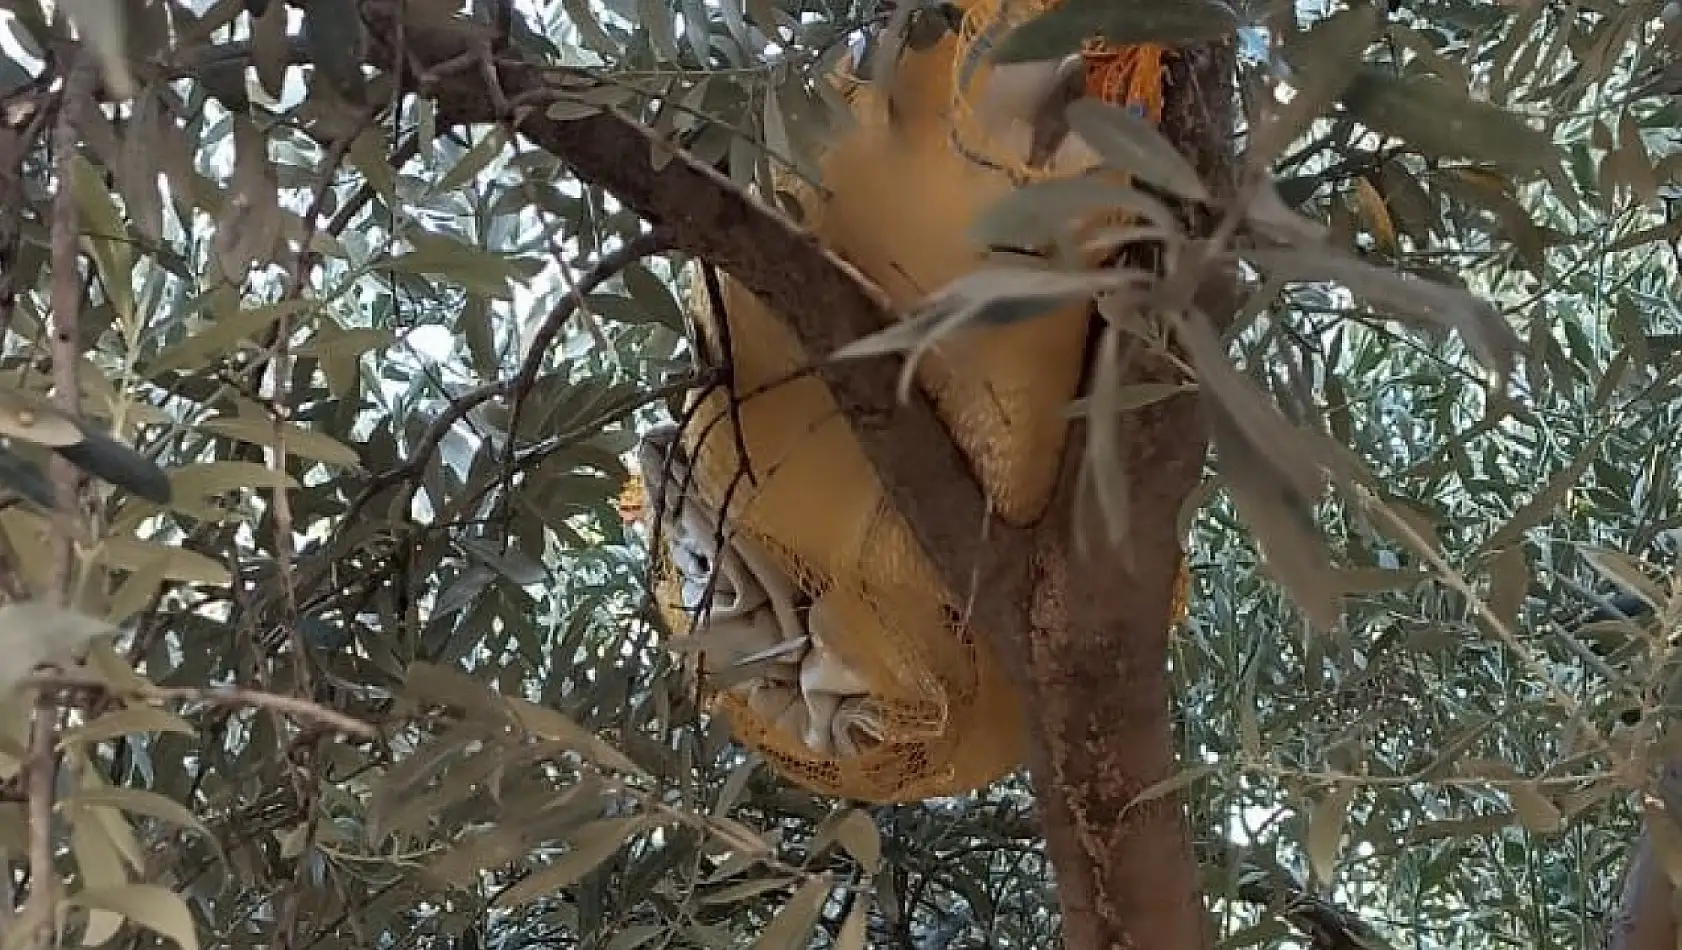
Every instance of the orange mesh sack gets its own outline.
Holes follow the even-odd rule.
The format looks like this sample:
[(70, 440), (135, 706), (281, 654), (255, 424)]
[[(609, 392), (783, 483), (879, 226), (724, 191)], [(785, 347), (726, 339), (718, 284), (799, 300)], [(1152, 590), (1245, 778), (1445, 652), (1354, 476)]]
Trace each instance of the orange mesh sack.
[[(734, 476), (709, 458), (729, 458), (712, 435), (701, 437), (703, 462), (690, 470), (682, 441), (672, 429), (646, 438), (643, 469), (650, 486), (649, 507), (662, 515), (656, 595), (680, 650), (691, 656), (717, 711), (727, 717), (737, 738), (795, 783), (828, 794), (876, 802), (915, 800), (978, 788), (1014, 767), (1021, 758), (1020, 713), (1013, 690), (950, 612), (899, 520), (865, 508), (849, 571), (844, 549), (806, 560), (794, 552), (802, 545), (778, 543), (762, 527), (791, 510), (815, 509), (825, 518), (871, 505), (874, 477), (843, 422), (838, 424), (863, 470), (840, 471), (850, 459), (826, 439), (831, 472), (803, 485), (801, 467), (778, 468), (749, 449), (759, 488), (738, 487), (726, 517), (717, 517), (717, 502)], [(711, 417), (704, 406), (694, 416), (691, 433)], [(908, 568), (904, 575), (891, 577), (893, 563)], [(753, 432), (756, 419), (744, 418), (744, 431)]]
[[(694, 302), (703, 353), (731, 364), (731, 392), (713, 391), (695, 402), (683, 428), (649, 434), (640, 461), (656, 534), (656, 593), (679, 650), (690, 656), (706, 693), (742, 743), (760, 752), (784, 777), (819, 792), (873, 802), (907, 801), (971, 791), (1014, 769), (1023, 758), (1022, 711), (1015, 689), (963, 618), (964, 593), (946, 590), (922, 554), (822, 382), (796, 372), (824, 355), (805, 353), (784, 320), (726, 275), (720, 315), (697, 287)], [(820, 160), (824, 196), (792, 179), (782, 185), (797, 196), (813, 231), (905, 308), (984, 262), (965, 234), (974, 216), (1015, 188), (1010, 148), (964, 135), (966, 109), (958, 56), (986, 31), (969, 30), (906, 58), (896, 77), (894, 122), (886, 121), (882, 92), (842, 77), (859, 120)], [(1002, 519), (1021, 524), (1038, 518), (1054, 488), (1066, 433), (1065, 408), (1075, 393), (1082, 367), (1088, 308), (1076, 305), (1026, 323), (965, 333), (923, 360), (917, 375)], [(1023, 14), (1006, 0), (984, 0), (965, 12), (969, 26)], [(1076, 148), (1049, 165), (1075, 175), (1091, 166)]]

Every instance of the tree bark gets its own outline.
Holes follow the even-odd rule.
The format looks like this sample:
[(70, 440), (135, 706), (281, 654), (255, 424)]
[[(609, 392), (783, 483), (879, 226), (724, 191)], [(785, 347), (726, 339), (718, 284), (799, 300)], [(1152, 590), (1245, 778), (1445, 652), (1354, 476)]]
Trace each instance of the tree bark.
[[(1058, 873), (1066, 947), (1096, 950), (1205, 947), (1211, 942), (1182, 795), (1170, 794), (1133, 804), (1138, 795), (1177, 772), (1167, 656), (1176, 582), (1181, 559), (1180, 510), (1202, 476), (1208, 445), (1196, 398), (1185, 394), (1104, 423), (1119, 426), (1130, 512), (1125, 541), (1112, 547), (1102, 526), (1082, 522), (1080, 492), (1085, 426), (1073, 429), (1058, 497), (1035, 534), (1030, 625), (1027, 640), (1011, 637), (1011, 627), (991, 626), (987, 631), (1021, 677), (1035, 742), (1030, 766), (1041, 805), (1048, 850)], [(1165, 82), (1164, 133), (1193, 163), (1216, 196), (1233, 192), (1232, 109), (1234, 62), (1230, 46), (1182, 51), (1171, 63)], [(1222, 325), (1233, 311), (1231, 275), (1212, 275), (1197, 300)], [(1127, 383), (1179, 381), (1179, 371), (1161, 359), (1136, 359)], [(1205, 214), (1188, 213), (1190, 230), (1205, 233), (1212, 222)]]
[(1678, 923), (1675, 911), (1676, 892), (1657, 852), (1658, 845), (1650, 823), (1654, 821), (1677, 821), (1676, 814), (1669, 806), (1671, 802), (1682, 802), (1682, 763), (1667, 763), (1659, 779), (1659, 798), (1665, 805), (1648, 811), (1648, 827), (1644, 828), (1626, 870), (1620, 904), (1607, 928), (1606, 947), (1610, 950), (1676, 950), (1679, 938)]
[(1677, 926), (1672, 910), (1674, 891), (1654, 851), (1655, 847), (1650, 832), (1643, 832), (1626, 871), (1622, 901), (1608, 929), (1607, 950), (1674, 950), (1677, 946)]
[(1166, 795), (1134, 806), (1138, 794), (1176, 771), (1166, 655), (1180, 543), (1176, 523), (1181, 501), (1197, 483), (1206, 449), (1195, 399), (1181, 396), (1146, 409), (1125, 420), (1131, 515), (1124, 544), (1131, 547), (1131, 567), (1123, 548), (1107, 544), (1104, 530), (1075, 517), (1079, 454), (1074, 452), (1052, 516), (1042, 525), (1036, 544), (1031, 636), (1017, 656), (1027, 673), (1027, 703), (1039, 741), (1031, 764), (1051, 861), (1057, 869), (1067, 948), (1204, 947), (1208, 942), (1190, 832), (1179, 795)]

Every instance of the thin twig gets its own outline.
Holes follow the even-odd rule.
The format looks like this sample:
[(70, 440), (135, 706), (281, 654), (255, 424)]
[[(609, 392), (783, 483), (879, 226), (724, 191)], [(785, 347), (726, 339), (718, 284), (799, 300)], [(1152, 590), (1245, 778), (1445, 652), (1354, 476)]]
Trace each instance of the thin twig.
[[(77, 57), (68, 78), (54, 134), (54, 174), (58, 182), (51, 213), (51, 359), (55, 406), (72, 419), (79, 415), (77, 364), (80, 356), (79, 309), (83, 291), (79, 271), (79, 218), (72, 185), (73, 160), (76, 155), (76, 112), (91, 91), (94, 78), (92, 65), (86, 57)], [(53, 540), (51, 596), (67, 598), (71, 590), (74, 541), (68, 532), (56, 532)], [(59, 510), (71, 516), (77, 511), (81, 472), (66, 460), (55, 456), (50, 465)]]
[(425, 430), (406, 462), (370, 480), (349, 507), (344, 523), (354, 524), (364, 508), (380, 491), (413, 479), (424, 471), (438, 447), (456, 423), (487, 401), (513, 394), (516, 398), (509, 429), (511, 439), (518, 420), (521, 394), (529, 391), (556, 336), (587, 295), (635, 261), (669, 249), (669, 235), (657, 228), (643, 234), (602, 255), (590, 269), (580, 276), (574, 289), (559, 300), (534, 335), (520, 370), (513, 377), (482, 385), (453, 399)]
[(703, 262), (701, 269), (708, 304), (718, 333), (720, 353), (715, 354), (724, 375), (722, 382), (728, 396), (728, 409), (739, 465), (751, 487), (758, 488), (758, 480), (753, 470), (745, 439), (745, 430), (741, 416), (741, 402), (735, 394), (736, 385), (734, 364), (736, 353), (731, 324), (731, 320), (717, 268), (709, 262)]
[(114, 698), (123, 699), (196, 703), (236, 709), (260, 709), (287, 716), (300, 722), (316, 725), (338, 733), (369, 739), (378, 739), (380, 735), (378, 728), (340, 712), (300, 697), (238, 687), (223, 687), (204, 689), (154, 686), (150, 684), (124, 689), (95, 676), (67, 671), (38, 674), (31, 682), (44, 690), (96, 690)]
[[(286, 431), (290, 416), (288, 388), (292, 371), (290, 344), (291, 327), (287, 312), (283, 309), (278, 322), (269, 360), (270, 383), (269, 408), (275, 432), (270, 465), (280, 476), (272, 493), (276, 568), (283, 598), (284, 622), (291, 635), (295, 684), (300, 694), (313, 695), (309, 653), (299, 630), (297, 590), (294, 571), (293, 518), (285, 476), (287, 466)], [(335, 141), (326, 157), (308, 210), (304, 216), (304, 228), (297, 253), (291, 262), (286, 297), (294, 299), (302, 298), (306, 291), (313, 257), (310, 247), (334, 177), (355, 138), (352, 132)]]
[(603, 254), (597, 261), (556, 304), (534, 335), (520, 369), (510, 384), (509, 393), (515, 400), (510, 426), (510, 434), (514, 431), (525, 395), (532, 387), (555, 338), (568, 320), (583, 304), (584, 297), (636, 261), (665, 252), (673, 247), (672, 235), (665, 229), (657, 227), (626, 241), (614, 250)]
[[(286, 431), (291, 414), (289, 402), (293, 359), (290, 348), (292, 326), (284, 309), (277, 324), (270, 359), (269, 407), (275, 433), (271, 466), (280, 476), (272, 493), (275, 570), (282, 586), (283, 623), (290, 639), (294, 696), (252, 692), (233, 688), (205, 695), (244, 705), (258, 705), (278, 716), (287, 711), (296, 716), (301, 708), (317, 715), (327, 712), (313, 702), (315, 692), (311, 653), (300, 628), (295, 570), (294, 519), (284, 477), (287, 468)], [(359, 125), (331, 143), (305, 217), (299, 248), (290, 265), (286, 298), (302, 299), (308, 291), (314, 256), (310, 250), (335, 177), (363, 125)], [(281, 748), (306, 824), (304, 839), (306, 849), (314, 840), (317, 832), (319, 783), (310, 764), (317, 746), (309, 737), (300, 737), (296, 749)], [(287, 896), (275, 925), (275, 944), (280, 947), (295, 947), (297, 927), (310, 861), (299, 861), (292, 890)]]
[[(79, 224), (72, 181), (78, 111), (91, 96), (97, 76), (91, 58), (76, 55), (71, 61), (54, 133), (53, 154), (56, 185), (51, 224), (51, 348), (55, 406), (73, 419), (79, 414), (77, 367), (81, 349), (79, 315), (82, 287), (79, 277)], [(43, 948), (52, 942), (60, 883), (54, 861), (53, 818), (58, 767), (57, 748), (59, 706), (43, 698), (36, 703), (31, 734), (28, 782), (30, 888), (21, 917), (29, 930), (20, 945)], [(49, 596), (68, 604), (74, 576), (74, 536), (68, 531), (53, 532)], [(50, 470), (60, 513), (73, 518), (79, 507), (80, 471), (65, 459), (54, 456)]]

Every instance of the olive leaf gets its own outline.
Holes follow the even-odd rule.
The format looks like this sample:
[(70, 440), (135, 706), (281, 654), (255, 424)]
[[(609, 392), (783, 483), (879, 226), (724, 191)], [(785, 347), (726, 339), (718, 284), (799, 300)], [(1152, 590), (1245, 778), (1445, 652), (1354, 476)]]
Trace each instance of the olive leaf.
[(1350, 805), (1357, 787), (1349, 782), (1337, 783), (1312, 809), (1307, 823), (1306, 848), (1314, 880), (1323, 886), (1331, 883), (1342, 848), (1342, 839)]
[(82, 423), (85, 438), (81, 443), (57, 448), (58, 454), (82, 470), (148, 501), (161, 505), (168, 505), (172, 499), (172, 487), (167, 473), (149, 458), (125, 443)]
[(1068, 104), (1066, 114), (1070, 127), (1113, 168), (1184, 198), (1202, 202), (1209, 201), (1209, 193), (1193, 167), (1150, 121), (1130, 110), (1095, 99), (1087, 98)]
[(1325, 484), (1324, 466), (1330, 463), (1316, 436), (1290, 423), (1254, 381), (1235, 370), (1206, 316), (1195, 314), (1178, 322), (1178, 337), (1192, 359), (1201, 390), (1210, 397), (1204, 408), (1216, 457), (1215, 466), (1242, 518), (1256, 533), (1267, 570), (1275, 577), (1316, 628), (1327, 631), (1336, 627), (1341, 613), (1339, 580), (1328, 547), (1313, 519), (1312, 505)]
[[(51, 404), (32, 395), (18, 390), (0, 388), (0, 435), (34, 443), (49, 448), (85, 472), (158, 504), (169, 504), (171, 491), (167, 474), (151, 460), (128, 445), (115, 439), (87, 421), (67, 415)], [(42, 492), (39, 472), (22, 459), (13, 456), (4, 463), (10, 485), (32, 500), (52, 497), (51, 491)]]
[(1049, 11), (1023, 24), (1005, 37), (994, 55), (996, 61), (1005, 63), (1058, 58), (1079, 50), (1085, 41), (1099, 36), (1111, 44), (1124, 46), (1151, 43), (1169, 46), (1180, 46), (1224, 39), (1237, 33), (1238, 19), (1232, 7), (1218, 0), (1064, 0)]
[(1267, 167), (1344, 91), (1361, 65), (1362, 54), (1375, 35), (1380, 21), (1377, 4), (1359, 4), (1326, 18), (1287, 42), (1283, 51), (1284, 58), (1291, 70), (1290, 80), (1296, 91), (1291, 100), (1258, 125), (1247, 156), (1253, 167)]
[(832, 890), (833, 883), (827, 873), (809, 877), (777, 915), (764, 929), (752, 946), (754, 950), (792, 950), (809, 946), (821, 915), (822, 909)]
[(1255, 249), (1244, 252), (1251, 262), (1278, 281), (1336, 281), (1345, 285), (1355, 294), (1398, 317), (1419, 319), (1458, 332), (1484, 367), (1503, 377), (1510, 373), (1520, 342), (1517, 334), (1491, 305), (1466, 291), (1395, 271), (1376, 267), (1328, 249), (1308, 251), (1269, 249)]
[(1555, 163), (1552, 139), (1519, 116), (1490, 103), (1472, 99), (1465, 90), (1427, 73), (1399, 76), (1379, 67), (1365, 66), (1353, 75), (1341, 98), (1352, 115), (1371, 128), (1404, 141), (1428, 155), (1441, 158), (1460, 158), (1491, 162), (1524, 171), (1539, 170)]
[(53, 508), (56, 502), (53, 488), (39, 468), (31, 461), (0, 447), (0, 483), (23, 498), (42, 508)]
[(1143, 220), (1152, 233), (1167, 239), (1180, 237), (1181, 228), (1176, 216), (1162, 201), (1138, 189), (1084, 177), (1050, 179), (1019, 187), (978, 213), (969, 230), (970, 240), (983, 247), (1037, 250), (1053, 246), (1076, 224), (1118, 211)]
[(83, 646), (96, 637), (114, 632), (113, 628), (98, 619), (41, 601), (22, 601), (0, 605), (0, 694), (8, 693), (28, 678), (37, 667), (50, 662), (70, 660)]
[(1089, 300), (1098, 293), (1122, 291), (1140, 280), (1142, 272), (1120, 270), (1071, 272), (1024, 266), (996, 266), (979, 269), (954, 280), (935, 292), (908, 319), (837, 349), (830, 357), (837, 360), (859, 359), (910, 351), (898, 385), (901, 399), (908, 397), (918, 360), (940, 340), (971, 325), (1007, 325), (1029, 320), (1078, 301)]
[(98, 58), (106, 88), (123, 100), (133, 96), (135, 85), (127, 57), (125, 10), (116, 0), (63, 0), (63, 7), (81, 35)]

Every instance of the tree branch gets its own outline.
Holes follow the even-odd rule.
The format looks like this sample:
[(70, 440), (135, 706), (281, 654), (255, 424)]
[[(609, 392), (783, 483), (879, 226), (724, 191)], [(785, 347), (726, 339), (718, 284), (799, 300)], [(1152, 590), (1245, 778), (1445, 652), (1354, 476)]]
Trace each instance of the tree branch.
[[(406, 48), (390, 45), (404, 0), (362, 0), (376, 67), (399, 71), (436, 104), (440, 124), (505, 122), (564, 162), (579, 179), (611, 192), (625, 207), (671, 234), (674, 246), (719, 267), (781, 315), (806, 351), (935, 573), (1014, 672), (1032, 714), (1031, 769), (1045, 809), (1048, 850), (1057, 870), (1068, 948), (1126, 946), (1202, 947), (1208, 942), (1181, 796), (1170, 795), (1133, 807), (1136, 794), (1171, 775), (1175, 767), (1166, 649), (1179, 547), (1177, 509), (1198, 481), (1206, 448), (1195, 399), (1184, 397), (1143, 410), (1128, 423), (1127, 489), (1141, 513), (1131, 541), (1144, 557), (1086, 556), (1072, 549), (1075, 477), (1067, 477), (1051, 518), (1031, 533), (997, 521), (961, 452), (920, 390), (902, 405), (896, 395), (903, 358), (834, 362), (829, 355), (895, 320), (883, 293), (785, 216), (748, 195), (722, 175), (615, 110), (561, 122), (546, 115), (560, 71), (494, 54), (481, 26), (405, 9)], [(1231, 172), (1231, 49), (1179, 61), (1169, 85), (1178, 100), (1165, 115), (1164, 131), (1221, 192)], [(1078, 464), (1080, 447), (1071, 443), (1068, 458)]]
[[(362, 0), (373, 43), (369, 57), (380, 69), (400, 68), (436, 102), (440, 125), (512, 121), (523, 135), (562, 160), (579, 179), (611, 191), (628, 208), (670, 234), (674, 247), (714, 264), (785, 316), (853, 429), (889, 495), (940, 576), (980, 622), (994, 625), (1010, 636), (1025, 635), (1027, 536), (995, 520), (967, 462), (921, 393), (902, 406), (895, 397), (901, 358), (831, 363), (826, 356), (895, 319), (883, 293), (786, 216), (753, 198), (717, 171), (666, 145), (656, 165), (657, 140), (649, 130), (614, 110), (566, 122), (549, 118), (540, 106), (552, 93), (549, 70), (503, 56), (485, 64), (496, 82), (492, 88), (481, 71), (461, 66), (488, 55), (483, 25), (407, 12), (405, 51), (390, 48), (402, 0)], [(516, 116), (504, 115), (500, 103), (524, 104)]]
[(1235, 895), (1242, 902), (1264, 906), (1307, 936), (1313, 950), (1389, 950), (1391, 945), (1356, 913), (1313, 894), (1293, 875), (1262, 850), (1242, 848), (1230, 842), (1223, 842), (1218, 850), (1225, 854), (1205, 856), (1205, 860), (1220, 860), (1224, 866), (1235, 868), (1239, 877)]
[[(381, 491), (414, 478), (423, 472), (442, 441), (454, 426), (478, 406), (493, 399), (509, 396), (515, 400), (516, 409), (535, 383), (549, 349), (561, 329), (583, 303), (583, 299), (632, 263), (672, 249), (671, 236), (659, 228), (630, 239), (614, 250), (603, 253), (593, 265), (579, 277), (573, 289), (559, 299), (532, 338), (521, 367), (513, 377), (482, 385), (456, 396), (429, 425), (404, 463), (373, 478), (353, 501), (345, 519), (345, 524), (354, 524), (364, 508)], [(512, 441), (518, 418), (517, 410), (511, 419), (509, 436)]]

